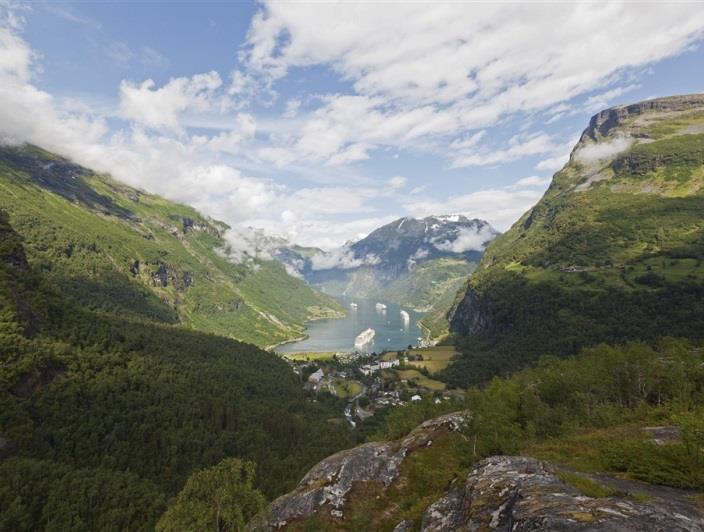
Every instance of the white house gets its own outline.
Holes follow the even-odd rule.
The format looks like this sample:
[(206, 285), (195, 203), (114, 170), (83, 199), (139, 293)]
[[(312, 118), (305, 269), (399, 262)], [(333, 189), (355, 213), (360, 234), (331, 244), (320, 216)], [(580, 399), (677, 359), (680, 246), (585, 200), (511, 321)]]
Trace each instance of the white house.
[(421, 401), (421, 396), (416, 394), (411, 397), (411, 401), (414, 402)]
[(324, 373), (321, 368), (316, 371), (308, 377), (308, 382), (312, 384), (317, 384), (321, 381), (324, 376)]

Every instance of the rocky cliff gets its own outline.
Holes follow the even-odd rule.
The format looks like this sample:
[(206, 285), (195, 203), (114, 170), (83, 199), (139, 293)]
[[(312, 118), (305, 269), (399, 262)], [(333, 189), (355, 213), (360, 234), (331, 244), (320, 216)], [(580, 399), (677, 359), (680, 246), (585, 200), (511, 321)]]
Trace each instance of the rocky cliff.
[[(559, 468), (534, 459), (518, 456), (494, 456), (475, 463), (463, 477), (449, 477), (445, 487), (413, 485), (418, 481), (411, 471), (413, 462), (418, 462), (435, 447), (442, 449), (439, 455), (452, 462), (452, 451), (448, 451), (447, 442), (453, 438), (461, 441), (463, 429), (468, 418), (466, 413), (453, 413), (425, 422), (403, 439), (393, 442), (373, 442), (335, 454), (312, 468), (294, 491), (275, 500), (268, 508), (265, 516), (249, 524), (249, 531), (280, 530), (333, 530), (454, 531), (458, 530), (537, 531), (587, 530), (592, 531), (703, 531), (704, 527), (701, 514), (680, 492), (672, 491), (661, 497), (656, 493), (645, 502), (629, 495), (629, 485), (616, 495), (597, 498), (587, 496), (559, 479)], [(416, 490), (424, 494), (422, 506), (415, 505), (414, 512), (405, 508), (403, 493)], [(464, 449), (471, 453), (471, 445)]]
[(558, 478), (555, 468), (543, 462), (519, 456), (494, 456), (481, 461), (474, 468), (463, 483), (453, 487), (424, 512), (421, 530), (426, 532), (491, 530), (504, 531), (610, 531), (630, 532), (649, 531), (702, 531), (704, 526), (702, 516), (692, 507), (683, 510), (667, 500), (654, 499), (646, 503), (638, 502), (625, 496), (598, 498), (587, 497)]

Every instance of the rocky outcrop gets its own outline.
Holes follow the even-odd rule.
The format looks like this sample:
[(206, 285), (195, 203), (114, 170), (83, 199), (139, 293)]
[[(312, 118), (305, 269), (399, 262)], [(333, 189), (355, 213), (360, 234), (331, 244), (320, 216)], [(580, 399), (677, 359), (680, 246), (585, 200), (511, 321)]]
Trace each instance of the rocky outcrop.
[(641, 115), (648, 112), (670, 113), (688, 111), (696, 107), (704, 106), (704, 94), (690, 94), (692, 95), (676, 96), (653, 99), (633, 104), (618, 106), (601, 111), (592, 117), (588, 126), (584, 131), (577, 146), (590, 139), (595, 142), (601, 137), (607, 136), (611, 130), (621, 125), (629, 118), (635, 115)]
[(636, 532), (641, 531), (695, 532), (704, 531), (704, 524), (700, 515), (694, 509), (686, 516), (680, 506), (675, 509), (668, 506), (667, 501), (654, 500), (644, 503), (621, 497), (592, 498), (582, 495), (574, 488), (561, 481), (549, 465), (531, 458), (515, 456), (496, 456), (481, 461), (471, 472), (464, 483), (449, 490), (445, 495), (429, 506), (424, 515), (421, 528), (423, 532), (488, 530), (505, 531), (571, 531), (575, 530)]
[[(495, 456), (477, 462), (466, 477), (452, 480), (444, 493), (426, 507), (420, 520), (406, 518), (386, 524), (396, 532), (405, 532), (419, 529), (424, 532), (456, 531), (545, 532), (587, 531), (620, 532), (652, 531), (665, 532), (704, 532), (704, 521), (688, 492), (595, 474), (589, 475), (561, 469), (536, 459), (519, 456)], [(282, 529), (304, 530), (314, 518), (318, 530), (349, 530), (359, 508), (371, 499), (383, 500), (389, 489), (404, 491), (412, 481), (404, 472), (405, 461), (415, 452), (420, 452), (453, 433), (461, 432), (470, 416), (466, 413), (456, 412), (425, 422), (400, 441), (392, 442), (372, 442), (333, 455), (314, 466), (293, 491), (276, 499), (264, 514), (248, 525), (248, 531), (270, 531)], [(584, 476), (586, 484), (596, 483), (613, 495), (595, 498), (585, 495), (569, 483), (575, 475)], [(399, 508), (375, 506), (375, 511), (389, 516)]]
[(167, 264), (158, 262), (157, 265), (157, 269), (151, 273), (152, 285), (160, 287), (174, 286), (178, 290), (184, 290), (192, 285), (194, 281), (192, 275), (188, 272), (184, 272), (182, 273), (172, 266)]
[(471, 287), (468, 287), (463, 297), (450, 311), (449, 316), (450, 330), (458, 334), (467, 335), (490, 330), (493, 326), (493, 322), (490, 315), (488, 303)]
[(175, 215), (171, 215), (170, 218), (175, 221), (180, 222), (183, 234), (185, 235), (194, 232), (200, 232), (209, 234), (213, 236), (220, 237), (221, 235), (218, 229), (204, 220), (185, 216)]
[(302, 480), (294, 491), (275, 500), (269, 507), (265, 519), (250, 524), (249, 530), (273, 530), (284, 527), (294, 521), (310, 517), (323, 511), (333, 520), (344, 518), (347, 496), (356, 484), (363, 483), (373, 484), (386, 489), (398, 478), (401, 465), (408, 456), (416, 450), (430, 445), (438, 438), (448, 433), (461, 430), (466, 420), (466, 413), (452, 413), (423, 423), (400, 442), (372, 442), (333, 455), (314, 466)]

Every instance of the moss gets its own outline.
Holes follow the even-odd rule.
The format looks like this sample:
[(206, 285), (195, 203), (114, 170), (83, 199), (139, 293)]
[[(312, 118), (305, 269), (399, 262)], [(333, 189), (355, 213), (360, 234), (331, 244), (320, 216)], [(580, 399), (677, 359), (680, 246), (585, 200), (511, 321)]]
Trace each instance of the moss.
[(577, 489), (583, 495), (594, 498), (602, 498), (622, 495), (622, 493), (606, 485), (600, 483), (586, 476), (576, 473), (560, 471), (556, 474), (561, 481)]
[(594, 521), (595, 517), (591, 513), (587, 512), (573, 512), (569, 515), (577, 521), (583, 523), (589, 523)]

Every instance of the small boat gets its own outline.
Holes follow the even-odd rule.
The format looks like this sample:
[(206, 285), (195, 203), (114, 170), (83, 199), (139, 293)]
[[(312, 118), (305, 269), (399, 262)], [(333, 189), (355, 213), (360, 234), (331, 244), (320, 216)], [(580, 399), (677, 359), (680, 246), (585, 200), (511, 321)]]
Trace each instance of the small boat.
[(400, 310), (400, 315), (402, 319), (405, 324), (408, 324), (410, 320), (410, 316), (408, 312), (404, 310)]
[(355, 349), (362, 350), (371, 343), (375, 336), (375, 330), (371, 328), (368, 328), (357, 336), (354, 343)]
[(376, 310), (379, 312), (384, 312), (387, 310), (387, 306), (385, 304), (378, 302), (377, 302), (375, 306)]
[(356, 303), (352, 302), (351, 304), (350, 302), (350, 308), (354, 310), (355, 310), (359, 307), (358, 306)]

